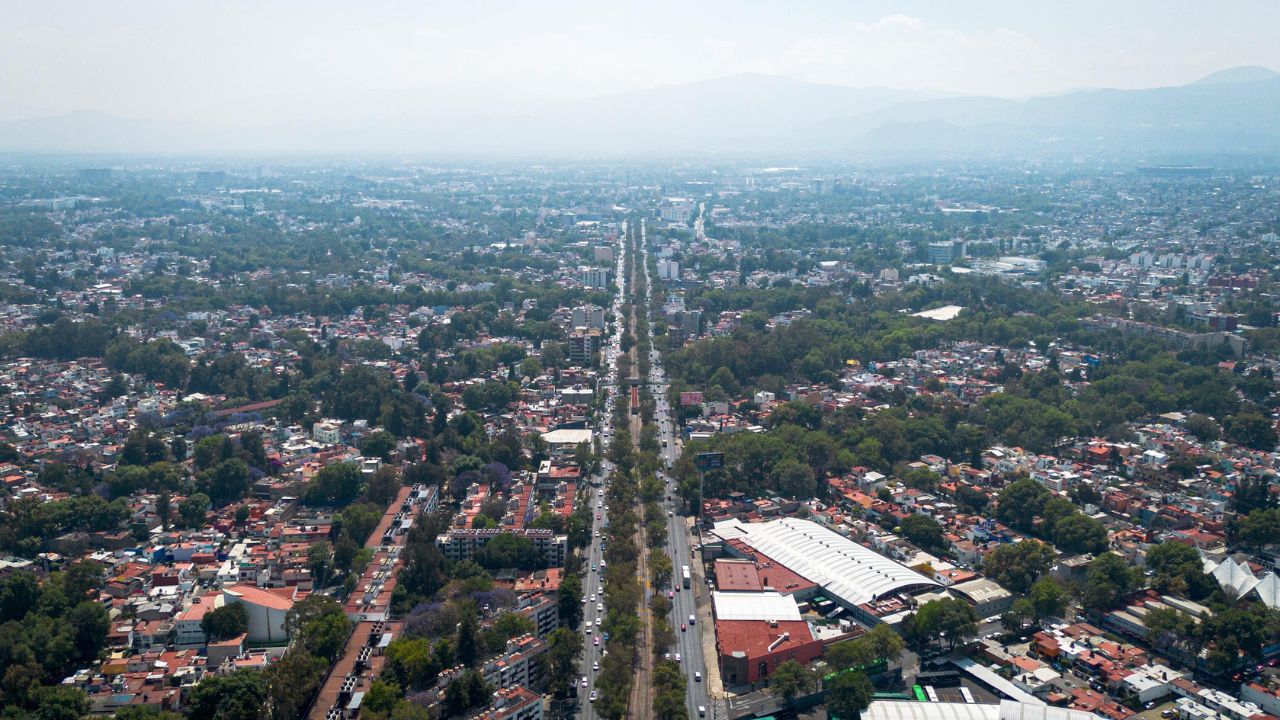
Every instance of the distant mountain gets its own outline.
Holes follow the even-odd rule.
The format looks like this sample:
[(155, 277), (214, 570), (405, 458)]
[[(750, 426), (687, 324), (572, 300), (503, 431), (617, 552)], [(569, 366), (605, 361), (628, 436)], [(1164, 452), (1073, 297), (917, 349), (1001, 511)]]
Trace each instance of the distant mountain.
[(1268, 68), (1260, 66), (1239, 66), (1218, 71), (1210, 74), (1192, 83), (1194, 85), (1231, 84), (1254, 82), (1280, 78), (1280, 74)]
[(995, 98), (965, 97), (896, 105), (882, 110), (824, 122), (810, 135), (816, 145), (874, 151), (891, 136), (893, 147), (900, 150), (946, 150), (949, 137), (965, 150), (1045, 150), (1183, 154), (1242, 153), (1280, 154), (1280, 75), (1263, 68), (1235, 68), (1184, 86), (1134, 90), (1088, 90), (1016, 101)]
[(498, 106), (478, 99), (467, 104), (438, 98), (401, 95), (350, 102), (365, 114), (357, 121), (339, 105), (327, 112), (318, 108), (299, 120), (271, 125), (230, 127), (126, 119), (91, 112), (0, 123), (0, 151), (53, 152), (188, 152), (383, 153), (543, 155), (767, 154), (968, 153), (1140, 153), (1165, 155), (1280, 154), (1280, 74), (1259, 66), (1223, 69), (1188, 85), (1136, 90), (1090, 89), (1020, 100), (975, 96), (948, 97), (879, 87), (859, 88), (817, 84), (764, 75), (742, 75), (578, 100), (550, 100)]

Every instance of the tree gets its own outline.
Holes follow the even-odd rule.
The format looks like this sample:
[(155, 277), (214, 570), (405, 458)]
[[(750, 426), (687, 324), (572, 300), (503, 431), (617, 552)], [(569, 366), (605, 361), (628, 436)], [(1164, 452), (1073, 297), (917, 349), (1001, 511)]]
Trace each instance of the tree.
[(1025, 478), (1012, 483), (1000, 492), (995, 516), (1002, 522), (1025, 531), (1030, 530), (1034, 519), (1040, 516), (1046, 502), (1052, 494), (1048, 489), (1033, 480)]
[(268, 695), (273, 712), (271, 717), (281, 720), (299, 720), (303, 715), (311, 698), (322, 682), (329, 665), (325, 660), (313, 656), (300, 647), (289, 650), (279, 661), (269, 664), (263, 672), (266, 681)]
[(179, 516), (184, 526), (188, 528), (199, 528), (203, 526), (211, 504), (209, 496), (202, 493), (196, 493), (179, 502)]
[(215, 502), (222, 503), (242, 499), (249, 486), (250, 475), (248, 465), (239, 458), (232, 458), (221, 461), (213, 468), (202, 475), (203, 482), (210, 498)]
[(1046, 576), (1039, 579), (1031, 587), (1028, 594), (1037, 618), (1054, 617), (1061, 615), (1066, 606), (1066, 597), (1062, 586), (1054, 579)]
[(308, 565), (315, 588), (319, 589), (325, 587), (332, 574), (333, 567), (332, 548), (328, 541), (319, 541), (310, 545), (308, 549)]
[(1206, 598), (1217, 589), (1217, 582), (1203, 571), (1203, 563), (1198, 552), (1190, 546), (1176, 542), (1167, 542), (1150, 547), (1146, 553), (1145, 562), (1154, 575), (1153, 582), (1154, 586), (1162, 591), (1185, 596), (1198, 600)]
[(1209, 442), (1217, 440), (1221, 435), (1221, 429), (1213, 419), (1203, 414), (1192, 414), (1185, 422), (1185, 426), (1188, 432), (1197, 437), (1201, 442)]
[(1226, 418), (1223, 425), (1224, 436), (1231, 441), (1250, 448), (1263, 451), (1271, 451), (1275, 449), (1277, 442), (1277, 434), (1272, 422), (1261, 414), (1257, 412), (1242, 412)]
[(361, 474), (354, 463), (338, 463), (322, 468), (309, 482), (303, 495), (303, 501), (310, 505), (344, 505), (350, 503), (359, 495), (361, 488)]
[(825, 700), (829, 715), (840, 720), (855, 720), (860, 717), (860, 713), (868, 707), (874, 694), (874, 688), (864, 673), (856, 671), (847, 671), (838, 674), (826, 683)]
[(1014, 593), (1025, 593), (1037, 579), (1049, 571), (1055, 555), (1050, 546), (1035, 540), (1026, 540), (1016, 543), (1002, 544), (984, 558), (983, 567), (987, 575)]
[(314, 656), (331, 660), (337, 657), (347, 639), (350, 627), (342, 606), (327, 595), (313, 594), (295, 604), (286, 616), (285, 627), (287, 633), (302, 647)]
[(560, 619), (566, 626), (576, 630), (581, 620), (582, 614), (581, 603), (583, 595), (582, 583), (580, 577), (572, 572), (564, 576), (557, 591), (557, 601)]
[(1260, 549), (1280, 542), (1280, 509), (1272, 508), (1256, 509), (1243, 516), (1240, 520), (1236, 538), (1241, 544), (1247, 547)]
[(451, 718), (463, 715), (467, 710), (485, 704), (493, 691), (476, 669), (468, 668), (446, 688), (442, 709), (445, 716)]
[(1110, 544), (1106, 529), (1100, 521), (1077, 512), (1073, 512), (1059, 520), (1054, 527), (1053, 535), (1055, 544), (1063, 551), (1073, 553), (1086, 553), (1095, 554), (1105, 551)]
[(936, 640), (945, 642), (948, 649), (953, 649), (957, 644), (976, 632), (978, 619), (972, 607), (966, 602), (950, 598), (927, 602), (914, 614), (913, 631), (918, 637), (926, 638), (928, 644)]
[(238, 602), (231, 602), (207, 612), (201, 620), (201, 629), (210, 641), (220, 641), (236, 637), (247, 632), (249, 619), (247, 611), (244, 605)]
[(1036, 615), (1035, 609), (1031, 601), (1026, 598), (1018, 598), (1001, 617), (1001, 622), (1006, 632), (1013, 634), (1020, 633), (1034, 622)]
[(395, 639), (386, 649), (387, 664), (384, 675), (401, 687), (413, 690), (423, 690), (434, 684), (441, 669), (441, 665), (430, 640), (423, 638), (411, 638), (401, 637)]
[(798, 695), (809, 686), (809, 674), (803, 665), (793, 660), (786, 660), (777, 667), (771, 675), (769, 680), (771, 689), (789, 705)]
[(390, 466), (382, 466), (371, 477), (363, 492), (363, 499), (368, 502), (384, 508), (396, 498), (402, 486), (402, 482), (399, 470)]
[(390, 712), (401, 698), (402, 690), (398, 685), (384, 681), (380, 679), (374, 679), (366, 693), (361, 708), (362, 712), (368, 711), (384, 715)]
[(942, 527), (934, 520), (926, 515), (914, 514), (902, 520), (901, 527), (902, 534), (909, 540), (924, 549), (939, 552), (945, 550), (946, 546)]
[(469, 667), (474, 665), (479, 659), (480, 653), (478, 631), (478, 625), (474, 613), (464, 613), (458, 628), (456, 644), (456, 656), (461, 663)]
[(1112, 552), (1106, 552), (1095, 557), (1088, 567), (1085, 586), (1081, 599), (1085, 608), (1095, 612), (1102, 612), (1113, 608), (1137, 586), (1139, 573), (1128, 566), (1122, 558)]
[(364, 457), (380, 458), (384, 461), (388, 461), (391, 455), (396, 449), (396, 437), (385, 430), (379, 430), (372, 433), (360, 443), (360, 450)]
[(263, 673), (252, 669), (240, 669), (224, 676), (208, 676), (188, 693), (187, 711), (189, 720), (260, 720), (264, 712), (268, 696), (266, 678)]
[(566, 627), (562, 627), (552, 632), (547, 638), (548, 648), (547, 652), (550, 688), (555, 696), (562, 699), (568, 696), (570, 688), (575, 681), (577, 664), (583, 648), (582, 635)]

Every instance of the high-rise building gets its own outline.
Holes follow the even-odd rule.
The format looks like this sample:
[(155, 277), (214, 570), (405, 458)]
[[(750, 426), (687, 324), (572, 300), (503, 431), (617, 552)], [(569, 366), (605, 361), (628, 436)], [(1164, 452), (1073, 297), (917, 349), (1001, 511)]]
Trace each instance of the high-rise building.
[(657, 264), (658, 276), (661, 281), (666, 282), (678, 282), (680, 278), (680, 268), (678, 262), (671, 260), (660, 260)]
[(955, 247), (952, 241), (929, 242), (927, 249), (928, 262), (932, 264), (950, 264), (954, 258)]
[(587, 287), (591, 289), (607, 289), (609, 285), (609, 270), (604, 268), (596, 268), (583, 266), (579, 268), (578, 274), (580, 282)]
[(574, 328), (590, 328), (603, 329), (605, 326), (605, 313), (604, 308), (594, 305), (584, 305), (573, 308), (571, 316), (571, 326)]

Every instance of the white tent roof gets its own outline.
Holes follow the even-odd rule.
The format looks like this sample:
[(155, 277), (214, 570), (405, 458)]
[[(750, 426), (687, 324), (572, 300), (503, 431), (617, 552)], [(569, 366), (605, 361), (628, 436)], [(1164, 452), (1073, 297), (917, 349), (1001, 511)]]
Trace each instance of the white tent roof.
[(1097, 720), (1096, 716), (1087, 712), (1038, 704), (1024, 703), (1011, 700), (1003, 700), (998, 704), (936, 703), (922, 703), (906, 701), (880, 700), (872, 702), (862, 714), (863, 720)]
[(940, 584), (898, 563), (813, 522), (792, 518), (783, 518), (769, 522), (739, 525), (737, 529), (743, 541), (804, 578), (821, 586), (823, 590), (849, 605), (859, 605), (892, 593), (915, 587), (941, 588)]
[(1280, 577), (1277, 577), (1276, 573), (1272, 572), (1267, 574), (1254, 588), (1262, 602), (1269, 608), (1275, 609), (1280, 606)]
[(1259, 582), (1246, 565), (1239, 563), (1228, 557), (1214, 569), (1211, 574), (1219, 583), (1224, 590), (1233, 593), (1236, 598), (1242, 597), (1252, 590)]

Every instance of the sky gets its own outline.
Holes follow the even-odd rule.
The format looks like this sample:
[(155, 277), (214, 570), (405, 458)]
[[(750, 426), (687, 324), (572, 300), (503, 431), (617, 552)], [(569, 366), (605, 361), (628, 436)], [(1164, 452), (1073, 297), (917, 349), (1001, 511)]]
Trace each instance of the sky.
[(1280, 71), (1280, 1), (1238, 0), (1218, 3), (1186, 0), (1074, 0), (1070, 3), (984, 0), (926, 2), (713, 0), (462, 2), (378, 0), (373, 2), (208, 0), (103, 2), (99, 0), (0, 1), (0, 119), (31, 118), (89, 109), (123, 117), (252, 124), (335, 112), (348, 120), (427, 105), (495, 111), (525, 102), (596, 96), (746, 73), (762, 73), (821, 83), (1019, 97), (1093, 87), (1151, 87), (1185, 83), (1225, 67), (1260, 64)]

